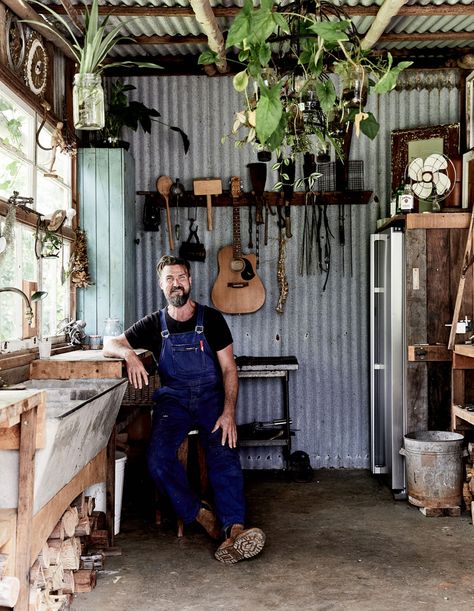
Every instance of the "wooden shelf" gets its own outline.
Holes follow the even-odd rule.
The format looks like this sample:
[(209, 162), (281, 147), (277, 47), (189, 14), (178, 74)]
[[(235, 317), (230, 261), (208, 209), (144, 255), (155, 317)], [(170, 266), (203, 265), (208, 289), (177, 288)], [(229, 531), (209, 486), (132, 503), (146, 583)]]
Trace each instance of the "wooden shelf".
[[(316, 198), (315, 203), (327, 205), (365, 205), (369, 203), (373, 195), (373, 191), (332, 191), (330, 192), (315, 192)], [(186, 192), (182, 199), (180, 200), (179, 207), (206, 207), (206, 200), (205, 196), (196, 196), (191, 192)], [(212, 207), (222, 207), (233, 206), (233, 201), (229, 191), (212, 197)], [(272, 191), (267, 191), (263, 194), (270, 205), (284, 205), (281, 193)], [(162, 208), (166, 208), (164, 199), (155, 191), (137, 191), (137, 195), (147, 196), (152, 196), (157, 198), (157, 205)], [(251, 193), (241, 193), (239, 200), (239, 206), (244, 206), (255, 205), (255, 199)], [(304, 205), (306, 200), (306, 192), (295, 192), (290, 205)], [(175, 207), (175, 203), (170, 199), (170, 207)]]
[(411, 213), (404, 215), (402, 214), (394, 215), (378, 228), (377, 231), (380, 232), (388, 228), (397, 226), (406, 228), (407, 230), (414, 229), (467, 229), (470, 223), (471, 213), (467, 211), (460, 211), (457, 209), (456, 211), (432, 213)]
[(447, 347), (447, 345), (440, 345), (417, 344), (408, 346), (408, 362), (429, 362), (433, 361), (442, 362), (450, 362), (452, 359), (452, 353)]

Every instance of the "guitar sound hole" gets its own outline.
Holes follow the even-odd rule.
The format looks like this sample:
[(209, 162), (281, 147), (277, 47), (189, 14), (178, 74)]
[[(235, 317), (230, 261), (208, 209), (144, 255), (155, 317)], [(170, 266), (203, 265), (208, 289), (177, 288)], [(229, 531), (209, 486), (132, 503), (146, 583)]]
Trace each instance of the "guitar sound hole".
[(241, 273), (245, 268), (245, 264), (243, 260), (241, 259), (233, 259), (231, 262), (230, 266), (232, 271)]

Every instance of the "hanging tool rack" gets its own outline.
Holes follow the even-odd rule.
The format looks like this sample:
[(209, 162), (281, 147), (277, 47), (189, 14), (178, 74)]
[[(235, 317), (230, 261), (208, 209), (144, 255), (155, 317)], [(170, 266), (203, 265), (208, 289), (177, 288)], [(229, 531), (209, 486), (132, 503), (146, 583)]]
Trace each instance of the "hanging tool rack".
[[(318, 199), (318, 203), (332, 205), (365, 205), (369, 203), (373, 195), (373, 191), (332, 191), (330, 192), (315, 192)], [(180, 207), (207, 207), (206, 197), (197, 196), (191, 191), (186, 191)], [(222, 194), (213, 196), (212, 206), (224, 207), (233, 205), (232, 199), (230, 191), (223, 191)], [(272, 191), (264, 191), (264, 197), (269, 204), (280, 206), (285, 204), (281, 199), (280, 192)], [(238, 205), (243, 206), (254, 205), (253, 194), (242, 192), (239, 197)], [(305, 204), (306, 192), (294, 192), (291, 204), (300, 206)], [(137, 195), (150, 196), (156, 195), (158, 199), (157, 205), (163, 209), (166, 204), (158, 198), (158, 192), (154, 191), (137, 191)], [(174, 207), (176, 204), (170, 201), (170, 207)]]

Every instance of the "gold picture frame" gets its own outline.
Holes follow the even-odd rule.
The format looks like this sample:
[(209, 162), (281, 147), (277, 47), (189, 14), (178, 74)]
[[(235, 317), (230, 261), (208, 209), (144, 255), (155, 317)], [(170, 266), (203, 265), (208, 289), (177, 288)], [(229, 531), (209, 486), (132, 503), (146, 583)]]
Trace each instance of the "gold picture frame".
[(471, 210), (474, 202), (474, 148), (463, 155), (462, 191), (462, 207)]
[(465, 111), (466, 133), (466, 149), (471, 150), (474, 146), (474, 70), (466, 77), (465, 86)]
[(392, 194), (405, 183), (407, 164), (416, 156), (425, 157), (433, 153), (441, 153), (452, 159), (459, 155), (460, 147), (460, 123), (395, 130), (391, 131), (391, 182)]

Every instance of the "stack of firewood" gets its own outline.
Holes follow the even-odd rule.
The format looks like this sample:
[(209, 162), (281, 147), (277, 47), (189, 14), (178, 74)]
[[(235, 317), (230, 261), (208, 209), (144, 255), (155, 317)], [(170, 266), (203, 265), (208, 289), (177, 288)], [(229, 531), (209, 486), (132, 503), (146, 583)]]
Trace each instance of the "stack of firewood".
[(468, 455), (465, 464), (465, 480), (463, 484), (463, 499), (467, 510), (471, 512), (472, 523), (474, 524), (474, 443), (469, 442), (467, 448)]
[(102, 569), (104, 564), (104, 549), (108, 547), (108, 534), (105, 528), (105, 513), (94, 511), (94, 500), (81, 493), (66, 510), (48, 538), (30, 571), (30, 600), (29, 611), (57, 611), (69, 608), (75, 594), (91, 591), (96, 586), (97, 571)]

